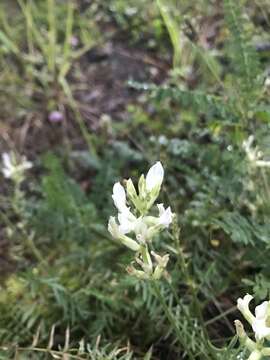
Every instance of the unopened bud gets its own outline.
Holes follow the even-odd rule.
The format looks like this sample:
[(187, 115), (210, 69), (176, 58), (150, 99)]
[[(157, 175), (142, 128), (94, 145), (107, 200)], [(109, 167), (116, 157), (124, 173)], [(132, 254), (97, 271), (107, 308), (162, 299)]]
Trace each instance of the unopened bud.
[(146, 273), (144, 271), (135, 269), (133, 266), (128, 266), (126, 269), (126, 270), (128, 273), (128, 274), (136, 277), (141, 280), (147, 280), (149, 279), (149, 275)]
[(126, 185), (127, 193), (128, 195), (131, 200), (139, 198), (138, 197), (138, 196), (135, 188), (133, 183), (131, 179), (129, 179), (126, 181)]
[(242, 323), (240, 322), (242, 321), (236, 320), (234, 321), (235, 325), (237, 336), (241, 339), (245, 338), (247, 336)]

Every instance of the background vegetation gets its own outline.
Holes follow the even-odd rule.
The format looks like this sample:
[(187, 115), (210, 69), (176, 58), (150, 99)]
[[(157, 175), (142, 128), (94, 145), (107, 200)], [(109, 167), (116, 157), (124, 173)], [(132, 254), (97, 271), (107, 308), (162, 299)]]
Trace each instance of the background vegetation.
[[(256, 293), (256, 302), (269, 297), (270, 283), (269, 213), (270, 209), (269, 150), (270, 92), (269, 56), (270, 10), (266, 0), (244, 1), (111, 0), (105, 1), (69, 0), (7, 0), (0, 3), (0, 151), (26, 155), (34, 165), (27, 173), (19, 194), (12, 183), (1, 175), (0, 206), (1, 229), (0, 234), (0, 359), (209, 359), (235, 359), (239, 351), (243, 360), (246, 356), (235, 343), (233, 320), (239, 316), (235, 306), (237, 298), (247, 292)], [(136, 178), (158, 159), (162, 161), (166, 172), (162, 198), (177, 213), (181, 232), (179, 239), (168, 233), (158, 240), (158, 246), (172, 255), (168, 269), (172, 282), (161, 281), (160, 290), (175, 318), (182, 336), (181, 344), (148, 283), (131, 278), (124, 269), (130, 260), (130, 253), (114, 242), (107, 230), (108, 217), (114, 212), (111, 196), (113, 184), (123, 178)], [(249, 149), (242, 145), (252, 135), (254, 140)]]

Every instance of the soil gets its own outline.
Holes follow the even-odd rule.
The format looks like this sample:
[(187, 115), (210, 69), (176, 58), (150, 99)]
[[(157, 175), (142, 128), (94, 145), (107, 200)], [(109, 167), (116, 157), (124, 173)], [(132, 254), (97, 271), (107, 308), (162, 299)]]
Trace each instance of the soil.
[[(140, 82), (159, 83), (165, 78), (169, 69), (169, 65), (157, 57), (157, 55), (146, 50), (124, 45), (118, 40), (112, 40), (100, 48), (95, 48), (86, 53), (74, 67), (69, 76), (69, 81), (82, 116), (88, 129), (95, 132), (99, 129), (101, 116), (105, 114), (115, 121), (124, 121), (128, 115), (126, 110), (129, 104), (136, 103), (140, 94), (128, 86), (128, 81), (132, 80)], [(68, 138), (75, 147), (81, 145), (82, 137), (71, 110), (59, 104), (59, 109), (63, 111), (66, 119), (62, 122), (49, 122), (46, 104), (40, 104), (38, 109), (28, 113), (18, 121), (16, 114), (11, 118), (0, 121), (0, 152), (4, 151), (8, 148), (15, 148), (32, 159), (38, 154), (59, 147)]]

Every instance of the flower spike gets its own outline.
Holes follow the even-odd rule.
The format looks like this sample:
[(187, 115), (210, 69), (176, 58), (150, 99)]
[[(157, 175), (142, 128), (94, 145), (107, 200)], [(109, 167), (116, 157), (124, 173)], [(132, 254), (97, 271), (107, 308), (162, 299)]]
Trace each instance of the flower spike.
[[(158, 280), (164, 275), (169, 258), (168, 254), (161, 256), (153, 251), (150, 254), (148, 244), (152, 242), (155, 236), (164, 229), (169, 227), (172, 222), (174, 215), (169, 206), (166, 210), (163, 204), (158, 204), (159, 216), (147, 215), (159, 194), (164, 176), (164, 171), (162, 163), (158, 162), (149, 169), (147, 176), (141, 175), (138, 184), (138, 193), (131, 179), (125, 180), (126, 189), (118, 182), (114, 184), (112, 197), (115, 206), (118, 212), (117, 219), (111, 215), (108, 224), (108, 230), (113, 237), (128, 248), (136, 252), (133, 264), (141, 267), (140, 271), (132, 265), (127, 268), (128, 273), (133, 275), (140, 279), (147, 280)], [(131, 208), (134, 207), (135, 213)], [(130, 203), (131, 207), (127, 207)]]

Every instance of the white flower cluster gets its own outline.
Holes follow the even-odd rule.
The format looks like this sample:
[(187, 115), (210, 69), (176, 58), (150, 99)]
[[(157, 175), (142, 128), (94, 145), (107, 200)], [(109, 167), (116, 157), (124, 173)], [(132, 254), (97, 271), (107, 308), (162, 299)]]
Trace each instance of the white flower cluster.
[(262, 160), (263, 155), (264, 155), (262, 151), (258, 149), (258, 147), (253, 145), (254, 141), (254, 136), (252, 135), (250, 135), (247, 140), (243, 141), (242, 146), (244, 150), (251, 165), (253, 165), (255, 167), (270, 167), (270, 161), (268, 160)]
[(22, 156), (19, 160), (14, 153), (3, 153), (2, 156), (2, 172), (5, 178), (11, 179), (15, 182), (20, 183), (24, 178), (25, 171), (29, 169), (33, 166), (31, 162), (27, 160), (26, 156)]
[(264, 357), (270, 355), (270, 348), (263, 345), (265, 340), (270, 340), (270, 301), (265, 301), (261, 304), (255, 307), (255, 315), (253, 315), (249, 308), (250, 301), (254, 298), (250, 294), (246, 294), (243, 298), (239, 298), (237, 302), (237, 306), (239, 310), (251, 326), (253, 330), (255, 337), (256, 342), (248, 337), (241, 322), (238, 320), (235, 321), (236, 330), (240, 340), (245, 347), (250, 351), (250, 355), (249, 359), (258, 360)]
[[(160, 256), (153, 251), (150, 253), (148, 248), (154, 236), (163, 230), (169, 227), (173, 219), (173, 214), (169, 206), (166, 210), (163, 204), (157, 204), (158, 216), (156, 217), (148, 214), (159, 194), (164, 175), (164, 170), (161, 163), (158, 162), (150, 168), (145, 178), (143, 174), (140, 178), (138, 185), (138, 194), (131, 179), (126, 181), (126, 191), (119, 182), (114, 185), (112, 197), (118, 212), (117, 221), (115, 217), (110, 217), (108, 225), (108, 229), (113, 237), (132, 250), (136, 252), (135, 261), (142, 269), (138, 270), (132, 265), (127, 268), (127, 271), (141, 279), (159, 279), (163, 274), (169, 259), (169, 255)], [(127, 203), (127, 198), (135, 210), (133, 213)], [(155, 263), (153, 265), (152, 257)]]

